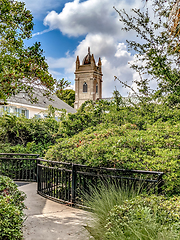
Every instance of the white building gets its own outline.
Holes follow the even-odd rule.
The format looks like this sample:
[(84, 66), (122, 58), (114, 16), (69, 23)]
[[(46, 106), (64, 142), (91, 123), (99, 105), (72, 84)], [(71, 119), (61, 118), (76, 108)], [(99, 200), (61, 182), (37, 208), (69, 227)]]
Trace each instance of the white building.
[(38, 101), (38, 103), (31, 103), (28, 98), (26, 94), (22, 92), (8, 99), (7, 104), (8, 105), (0, 105), (0, 112), (2, 115), (3, 111), (8, 111), (9, 113), (13, 113), (17, 115), (18, 116), (21, 114), (25, 115), (27, 118), (31, 118), (35, 117), (39, 118), (43, 118), (47, 116), (47, 110), (49, 105), (51, 105), (55, 108), (60, 109), (64, 109), (69, 113), (74, 113), (77, 111), (76, 110), (57, 97), (56, 95), (52, 95), (50, 96), (52, 100), (49, 100), (47, 97), (43, 96), (43, 92), (37, 89), (36, 92), (33, 97), (37, 97)]

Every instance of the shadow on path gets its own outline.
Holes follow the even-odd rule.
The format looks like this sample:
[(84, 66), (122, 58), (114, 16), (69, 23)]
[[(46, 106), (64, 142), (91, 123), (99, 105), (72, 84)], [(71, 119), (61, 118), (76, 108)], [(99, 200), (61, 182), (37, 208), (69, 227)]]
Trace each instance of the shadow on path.
[(23, 186), (31, 183), (27, 182), (19, 182), (15, 181), (15, 183), (19, 186), (17, 187)]
[(90, 217), (90, 213), (82, 210), (66, 206), (67, 205), (57, 203), (43, 197), (37, 194), (37, 183), (19, 183), (15, 182), (18, 184), (20, 190), (26, 193), (27, 197), (25, 201), (25, 205), (27, 206), (27, 210), (24, 211), (27, 216), (24, 224), (23, 229), (24, 240), (72, 240), (70, 239), (77, 240), (86, 240), (93, 239), (89, 234), (85, 228), (87, 221)]

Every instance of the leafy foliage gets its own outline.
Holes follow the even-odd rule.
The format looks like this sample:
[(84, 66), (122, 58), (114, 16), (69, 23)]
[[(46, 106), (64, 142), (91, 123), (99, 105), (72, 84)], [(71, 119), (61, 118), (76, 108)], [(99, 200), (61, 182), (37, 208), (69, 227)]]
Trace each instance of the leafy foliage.
[(14, 115), (8, 115), (6, 112), (0, 119), (0, 137), (1, 141), (0, 142), (2, 146), (1, 151), (8, 152), (19, 150), (16, 152), (24, 152), (31, 153), (31, 152), (40, 154), (41, 156), (44, 154), (44, 150), (48, 148), (51, 145), (55, 143), (56, 139), (56, 133), (59, 127), (59, 123), (53, 118), (38, 119), (34, 118), (32, 119), (28, 119), (22, 115), (23, 116), (17, 117)]
[[(180, 101), (180, 87), (179, 56), (179, 34), (173, 34), (173, 37), (169, 32), (169, 22), (170, 13), (172, 13), (172, 7), (176, 5), (176, 1), (172, 0), (167, 1), (155, 0), (154, 3), (154, 10), (155, 14), (153, 20), (150, 16), (152, 15), (148, 8), (138, 9), (132, 9), (132, 14), (130, 15), (124, 10), (116, 10), (119, 14), (120, 20), (124, 25), (123, 29), (126, 31), (133, 31), (136, 33), (137, 37), (141, 39), (141, 41), (129, 40), (127, 42), (130, 48), (134, 50), (137, 54), (137, 60), (130, 66), (139, 73), (140, 79), (135, 81), (138, 87), (140, 93), (147, 97), (148, 96), (152, 97), (152, 92), (149, 88), (149, 80), (155, 79), (158, 83), (158, 89), (154, 90), (153, 97), (164, 101), (173, 106), (177, 106)], [(177, 30), (178, 23), (173, 22)], [(176, 8), (177, 15), (179, 13), (179, 9)], [(148, 75), (152, 77), (147, 77), (143, 77)], [(152, 6), (149, 7), (152, 9)]]
[(33, 97), (34, 87), (40, 86), (44, 88), (45, 92), (44, 92), (48, 97), (53, 90), (55, 84), (58, 84), (56, 80), (49, 74), (48, 70), (48, 66), (43, 55), (43, 51), (40, 47), (40, 43), (35, 43), (32, 47), (25, 48), (23, 40), (31, 37), (31, 33), (33, 28), (33, 17), (30, 11), (25, 8), (25, 3), (17, 1), (1, 0), (0, 3), (0, 39), (1, 37), (0, 46), (0, 97), (5, 103), (7, 98), (11, 96), (16, 94), (22, 90), (28, 93), (29, 99), (32, 101), (37, 101), (37, 99)]
[(3, 239), (12, 240), (16, 239), (18, 240), (22, 239), (22, 230), (21, 230), (24, 219), (23, 208), (24, 210), (25, 206), (23, 202), (25, 198), (26, 197), (24, 193), (19, 191), (16, 184), (9, 178), (8, 177), (0, 176), (0, 238)]
[(138, 196), (130, 200), (126, 200), (123, 204), (114, 206), (112, 210), (109, 213), (109, 217), (107, 218), (106, 227), (107, 230), (105, 239), (179, 239), (180, 221), (180, 198), (174, 197), (169, 199), (162, 196), (158, 196), (153, 195), (149, 196)]
[[(60, 161), (76, 163), (99, 167), (112, 167), (130, 169), (148, 170), (161, 171), (165, 172), (164, 181), (165, 179), (165, 192), (169, 194), (178, 194), (180, 190), (180, 169), (179, 160), (180, 152), (179, 148), (180, 140), (179, 135), (180, 129), (179, 116), (180, 112), (176, 109), (169, 109), (165, 106), (156, 105), (150, 106), (152, 110), (150, 116), (149, 112), (144, 111), (141, 108), (137, 109), (130, 107), (122, 109), (116, 112), (111, 110), (109, 113), (101, 113), (100, 123), (98, 116), (94, 115), (93, 121), (89, 122), (89, 128), (87, 123), (83, 124), (84, 119), (82, 118), (87, 115), (82, 114), (81, 118), (77, 118), (77, 122), (68, 120), (67, 119), (66, 126), (63, 121), (58, 135), (63, 137), (63, 133), (65, 138), (60, 138), (57, 143), (49, 149), (46, 155), (46, 158)], [(78, 134), (74, 134), (70, 139), (69, 135), (74, 131), (79, 132)], [(84, 128), (86, 128), (81, 132), (78, 131)], [(94, 114), (92, 110), (91, 117)]]
[(59, 98), (65, 102), (72, 107), (74, 107), (75, 97), (75, 91), (71, 89), (65, 89), (61, 91), (59, 90), (57, 90), (56, 94), (58, 98)]
[(92, 220), (89, 220), (89, 224), (86, 228), (96, 240), (122, 240), (126, 239), (133, 240), (156, 240), (160, 239), (169, 240), (179, 239), (180, 217), (180, 197), (175, 197), (169, 198), (162, 196), (150, 195), (152, 196), (140, 195), (132, 189), (128, 191), (113, 185), (103, 186), (99, 189), (92, 185), (92, 195), (87, 197), (86, 203), (92, 211)]
[(76, 114), (69, 114), (63, 118), (62, 119), (58, 133), (59, 137), (65, 137), (72, 136), (85, 129), (91, 126), (95, 126), (102, 122), (103, 120), (103, 114), (104, 110), (102, 105), (103, 103), (103, 101), (95, 102), (94, 104), (92, 101), (88, 101), (83, 104)]
[(147, 104), (146, 108), (140, 104), (133, 107), (129, 106), (125, 107), (124, 103), (118, 104), (118, 112), (116, 101), (110, 103), (105, 101), (93, 102), (89, 101), (85, 104), (83, 104), (76, 114), (61, 115), (61, 122), (56, 122), (53, 118), (41, 119), (27, 119), (23, 116), (19, 118), (6, 114), (1, 117), (0, 125), (1, 147), (1, 152), (18, 152), (37, 153), (43, 157), (47, 149), (46, 158), (59, 161), (79, 163), (91, 166), (106, 167), (112, 167), (130, 169), (162, 171), (165, 173), (164, 180), (164, 192), (168, 194), (178, 194), (180, 189), (180, 167), (179, 162), (180, 152), (179, 147), (180, 141), (179, 139), (180, 125), (179, 121), (180, 117), (180, 113), (179, 109), (169, 107), (165, 105)]

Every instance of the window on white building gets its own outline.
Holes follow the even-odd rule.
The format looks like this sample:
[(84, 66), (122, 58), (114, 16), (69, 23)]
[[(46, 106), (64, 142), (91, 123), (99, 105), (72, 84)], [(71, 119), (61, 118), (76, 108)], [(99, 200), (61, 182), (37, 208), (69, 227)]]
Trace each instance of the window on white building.
[(42, 118), (41, 117), (41, 115), (40, 114), (36, 114), (34, 115), (36, 119)]
[(24, 108), (18, 108), (14, 106), (1, 106), (0, 109), (0, 116), (2, 116), (4, 112), (6, 112), (10, 114), (15, 114), (16, 116), (20, 116), (21, 114), (25, 116), (27, 118), (29, 118), (29, 110), (28, 110)]

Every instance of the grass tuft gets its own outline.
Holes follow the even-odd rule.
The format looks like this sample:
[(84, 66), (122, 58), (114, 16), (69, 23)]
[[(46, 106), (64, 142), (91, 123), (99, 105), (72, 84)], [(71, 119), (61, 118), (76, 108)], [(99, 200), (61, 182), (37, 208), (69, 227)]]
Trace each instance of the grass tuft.
[[(143, 195), (139, 196), (139, 191), (125, 189), (109, 184), (108, 186), (102, 185), (102, 187), (98, 188), (91, 186), (90, 189), (91, 195), (85, 194), (85, 205), (91, 208), (93, 217), (86, 228), (90, 233), (96, 240), (180, 240), (180, 237), (178, 233), (180, 229), (180, 225), (177, 219), (168, 220), (169, 213), (166, 211), (166, 205), (164, 210), (159, 206), (155, 206), (158, 202), (162, 201), (162, 204), (167, 204), (168, 210), (171, 205), (174, 212), (178, 210), (177, 206), (173, 205), (173, 201), (164, 201), (165, 197), (161, 196), (151, 195), (147, 196)], [(163, 220), (159, 221), (162, 215), (162, 219), (166, 218), (167, 220), (172, 222), (172, 226), (170, 222), (170, 224), (163, 223)], [(153, 206), (149, 205), (148, 201), (152, 201)], [(173, 212), (172, 211), (172, 216), (175, 216)], [(154, 209), (158, 208), (158, 211), (154, 210)], [(146, 205), (146, 200), (148, 204)], [(157, 203), (154, 201), (157, 200)]]

